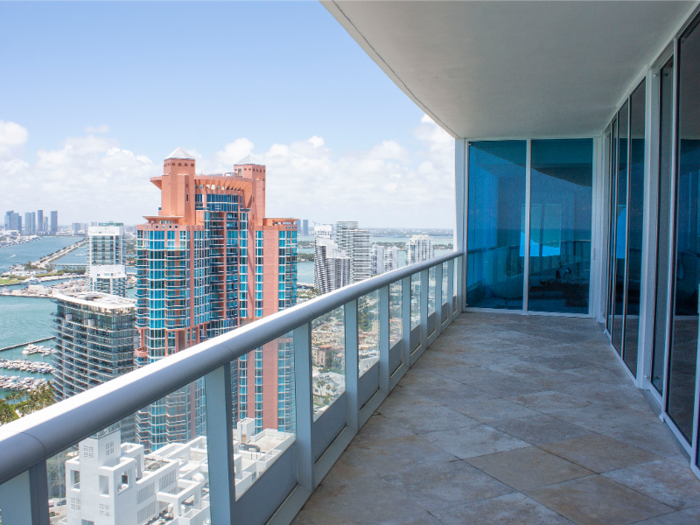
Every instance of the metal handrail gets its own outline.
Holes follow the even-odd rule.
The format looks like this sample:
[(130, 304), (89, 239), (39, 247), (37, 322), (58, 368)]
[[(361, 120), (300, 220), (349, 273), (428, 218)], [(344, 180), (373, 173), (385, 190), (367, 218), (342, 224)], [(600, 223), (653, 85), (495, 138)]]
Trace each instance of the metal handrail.
[(0, 427), (0, 485), (28, 469), (173, 392), (261, 346), (349, 302), (417, 273), (461, 256), (462, 252), (455, 251), (432, 259), (394, 270), (348, 286), (269, 316), (143, 367), (10, 423)]

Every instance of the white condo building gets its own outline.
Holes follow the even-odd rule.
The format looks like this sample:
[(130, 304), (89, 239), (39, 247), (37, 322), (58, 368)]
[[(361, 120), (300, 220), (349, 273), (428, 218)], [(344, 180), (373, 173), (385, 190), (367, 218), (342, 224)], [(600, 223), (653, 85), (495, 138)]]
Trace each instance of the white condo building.
[(412, 264), (433, 258), (434, 256), (434, 249), (432, 241), (429, 236), (425, 234), (413, 235), (407, 245), (407, 264)]
[(373, 244), (371, 248), (371, 271), (372, 275), (377, 275), (397, 269), (399, 267), (398, 260), (399, 249), (395, 246), (389, 247)]
[(101, 223), (97, 226), (92, 226), (88, 228), (89, 244), (89, 251), (88, 264), (92, 290), (114, 295), (125, 296), (127, 277), (123, 254), (123, 245), (124, 229), (122, 223)]
[(314, 267), (314, 287), (322, 293), (327, 293), (345, 286), (351, 283), (351, 260), (343, 250), (339, 249), (338, 245), (331, 239), (332, 231), (332, 227), (328, 226), (316, 225), (315, 230)]
[(344, 251), (350, 259), (350, 282), (355, 283), (371, 277), (371, 265), (370, 234), (368, 230), (358, 229), (358, 221), (337, 221), (335, 231), (335, 240), (340, 250)]
[[(189, 525), (210, 524), (207, 442), (204, 435), (186, 443), (172, 443), (164, 446), (155, 453), (146, 455), (143, 446), (132, 443), (121, 443), (120, 429), (116, 426), (80, 442), (77, 453), (65, 463), (67, 517), (64, 523), (68, 525), (141, 525), (157, 518), (161, 524)], [(234, 458), (236, 493), (241, 495), (265, 472), (294, 441), (294, 434), (268, 428), (256, 434), (254, 418), (246, 418), (238, 423), (234, 437)]]

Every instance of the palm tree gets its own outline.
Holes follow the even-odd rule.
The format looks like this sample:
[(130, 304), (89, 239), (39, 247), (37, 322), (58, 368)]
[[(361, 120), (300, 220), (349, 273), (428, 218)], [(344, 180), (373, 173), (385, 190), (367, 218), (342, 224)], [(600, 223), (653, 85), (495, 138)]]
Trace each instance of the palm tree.
[(4, 399), (0, 399), (0, 424), (5, 424), (10, 422), (18, 418), (18, 417), (14, 410), (13, 405), (7, 403)]

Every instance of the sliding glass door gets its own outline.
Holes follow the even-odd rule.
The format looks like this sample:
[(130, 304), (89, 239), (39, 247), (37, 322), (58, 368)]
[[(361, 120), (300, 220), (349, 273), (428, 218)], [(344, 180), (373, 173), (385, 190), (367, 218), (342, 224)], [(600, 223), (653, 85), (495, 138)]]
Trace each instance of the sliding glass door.
[[(591, 251), (593, 139), (531, 140), (528, 153), (528, 141), (473, 142), (469, 144), (468, 248), (467, 305), (472, 307), (584, 314), (589, 313)], [(526, 257), (529, 269), (526, 274)]]
[(667, 412), (687, 440), (691, 442), (694, 413), (695, 386), (698, 334), (698, 288), (700, 284), (700, 210), (698, 206), (700, 165), (700, 90), (700, 29), (690, 28), (681, 39), (679, 43), (678, 140), (678, 161), (676, 165), (677, 174), (675, 178), (675, 220), (673, 257), (674, 265), (672, 313), (668, 381)]

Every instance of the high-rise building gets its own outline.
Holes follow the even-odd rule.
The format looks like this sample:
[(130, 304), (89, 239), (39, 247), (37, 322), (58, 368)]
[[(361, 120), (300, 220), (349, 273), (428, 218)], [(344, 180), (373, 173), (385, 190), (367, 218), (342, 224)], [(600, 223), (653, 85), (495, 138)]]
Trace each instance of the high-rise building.
[[(135, 319), (135, 305), (133, 300), (112, 295), (90, 292), (66, 292), (51, 296), (58, 307), (54, 319), (55, 345), (56, 353), (53, 354), (54, 374), (53, 384), (56, 400), (63, 400), (128, 372), (134, 370), (134, 352), (136, 332)], [(135, 438), (134, 417), (122, 421), (122, 436), (132, 442)]]
[(399, 268), (399, 248), (395, 246), (385, 248), (384, 259), (384, 271), (388, 272)]
[(372, 275), (376, 275), (384, 273), (385, 269), (385, 249), (382, 245), (372, 244), (371, 249), (371, 271)]
[(413, 235), (407, 245), (407, 264), (412, 264), (433, 258), (434, 256), (434, 247), (429, 235), (423, 234), (418, 235)]
[(92, 290), (125, 297), (127, 278), (123, 254), (123, 243), (124, 229), (122, 223), (107, 222), (88, 227), (89, 244), (88, 264)]
[(51, 217), (50, 232), (52, 235), (56, 235), (58, 231), (58, 212), (56, 211), (51, 211)]
[(335, 240), (339, 249), (345, 252), (350, 259), (350, 282), (355, 283), (371, 277), (370, 232), (367, 230), (358, 229), (358, 221), (337, 221), (335, 231)]
[[(158, 215), (146, 216), (147, 224), (137, 226), (137, 321), (140, 337), (136, 363), (142, 366), (295, 304), (297, 272), (297, 228), (293, 219), (265, 218), (266, 167), (247, 160), (235, 166), (233, 172), (211, 175), (195, 174), (195, 158), (179, 147), (164, 162), (164, 175), (151, 179), (161, 191), (161, 205)], [(291, 340), (280, 338), (241, 360), (234, 374), (234, 413), (237, 418), (252, 417), (257, 428), (288, 428), (293, 422)], [(203, 381), (177, 391), (137, 414), (138, 440), (149, 450), (156, 450), (168, 442), (185, 442), (203, 433), (204, 422), (202, 409)]]
[(339, 249), (338, 245), (331, 239), (332, 229), (331, 225), (316, 225), (315, 230), (314, 263), (314, 287), (322, 293), (327, 293), (345, 286), (351, 283), (350, 276), (351, 260), (344, 251)]
[(4, 229), (7, 230), (12, 230), (12, 221), (14, 213), (13, 209), (12, 210), (6, 211), (4, 218)]
[(44, 219), (43, 210), (38, 210), (36, 213), (36, 234), (43, 233), (44, 231)]
[(49, 233), (49, 221), (48, 217), (44, 217), (43, 220), (43, 232), (46, 233), (44, 234)]
[(25, 212), (24, 229), (24, 235), (34, 235), (36, 232), (36, 216), (35, 212)]
[(301, 222), (301, 235), (307, 236), (309, 235), (308, 222), (309, 222), (308, 219), (303, 219)]

